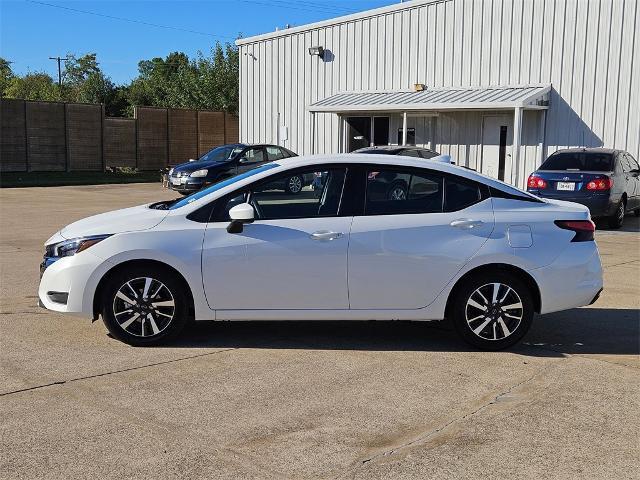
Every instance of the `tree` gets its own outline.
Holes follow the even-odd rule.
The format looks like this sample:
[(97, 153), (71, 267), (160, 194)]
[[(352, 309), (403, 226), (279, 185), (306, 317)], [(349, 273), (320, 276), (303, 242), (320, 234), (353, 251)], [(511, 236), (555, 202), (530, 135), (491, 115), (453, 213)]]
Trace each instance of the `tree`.
[(56, 101), (61, 99), (60, 92), (57, 85), (47, 73), (40, 72), (30, 73), (22, 77), (15, 76), (10, 81), (8, 86), (5, 91), (6, 97), (11, 98), (19, 98), (27, 100), (33, 100)]
[(6, 90), (9, 86), (13, 78), (15, 77), (11, 68), (10, 64), (12, 63), (1, 57), (0, 58), (0, 97), (6, 97)]

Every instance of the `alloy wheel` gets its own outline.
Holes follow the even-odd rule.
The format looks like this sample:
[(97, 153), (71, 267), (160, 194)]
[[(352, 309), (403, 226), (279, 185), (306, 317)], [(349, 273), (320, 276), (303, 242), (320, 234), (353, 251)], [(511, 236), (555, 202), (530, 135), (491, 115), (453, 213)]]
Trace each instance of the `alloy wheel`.
[(477, 336), (485, 340), (493, 341), (502, 340), (512, 335), (518, 328), (523, 319), (524, 311), (522, 300), (516, 291), (508, 285), (501, 283), (491, 283), (480, 286), (468, 298), (465, 309), (466, 320), (470, 330)]
[(301, 191), (302, 189), (302, 181), (301, 177), (297, 176), (293, 176), (295, 177), (291, 177), (288, 181), (288, 188), (291, 193), (297, 193)]
[(390, 199), (393, 200), (405, 200), (406, 198), (406, 193), (404, 188), (400, 186), (395, 186), (391, 191), (389, 195)]
[(117, 291), (114, 297), (112, 309), (116, 322), (125, 332), (138, 337), (149, 337), (157, 335), (164, 331), (172, 322), (175, 312), (175, 301), (173, 295), (166, 285), (158, 280), (150, 277), (138, 277), (125, 282)]

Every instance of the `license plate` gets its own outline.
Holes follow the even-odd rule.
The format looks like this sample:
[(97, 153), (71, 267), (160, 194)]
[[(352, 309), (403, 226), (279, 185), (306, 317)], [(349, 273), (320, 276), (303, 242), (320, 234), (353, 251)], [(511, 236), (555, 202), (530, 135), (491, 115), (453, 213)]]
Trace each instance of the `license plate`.
[(575, 189), (575, 183), (571, 182), (557, 182), (556, 188), (560, 191), (574, 191)]
[(172, 186), (173, 185), (180, 185), (181, 183), (181, 179), (179, 178), (175, 178), (177, 179), (171, 179)]

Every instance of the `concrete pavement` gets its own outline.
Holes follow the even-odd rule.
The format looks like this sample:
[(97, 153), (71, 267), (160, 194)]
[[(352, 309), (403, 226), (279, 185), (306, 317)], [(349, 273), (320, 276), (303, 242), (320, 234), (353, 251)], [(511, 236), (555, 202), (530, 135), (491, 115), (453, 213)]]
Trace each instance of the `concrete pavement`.
[(640, 238), (638, 218), (628, 218), (623, 232), (598, 231), (597, 238), (605, 268), (605, 293), (592, 307), (537, 317), (523, 344), (507, 352), (487, 353), (466, 348), (447, 324), (383, 322), (373, 323), (308, 322), (202, 323), (169, 347), (144, 349), (129, 347), (110, 338), (102, 323), (47, 312), (34, 306), (43, 241), (61, 226), (94, 213), (174, 196), (156, 185), (0, 189), (0, 412), (0, 478), (14, 478), (639, 478), (640, 432)]

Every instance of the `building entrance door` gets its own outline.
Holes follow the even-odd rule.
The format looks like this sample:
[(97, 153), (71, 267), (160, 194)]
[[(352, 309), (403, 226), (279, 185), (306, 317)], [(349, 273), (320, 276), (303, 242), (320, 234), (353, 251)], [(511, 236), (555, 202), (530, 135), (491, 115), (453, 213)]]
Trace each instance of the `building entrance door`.
[(351, 152), (358, 149), (370, 146), (371, 142), (371, 117), (346, 117), (347, 129), (347, 152)]
[(483, 117), (482, 134), (482, 147), (481, 172), (486, 175), (504, 181), (511, 182), (511, 171), (512, 167), (511, 158), (511, 147), (513, 143), (513, 120), (512, 116), (506, 115), (492, 115)]

